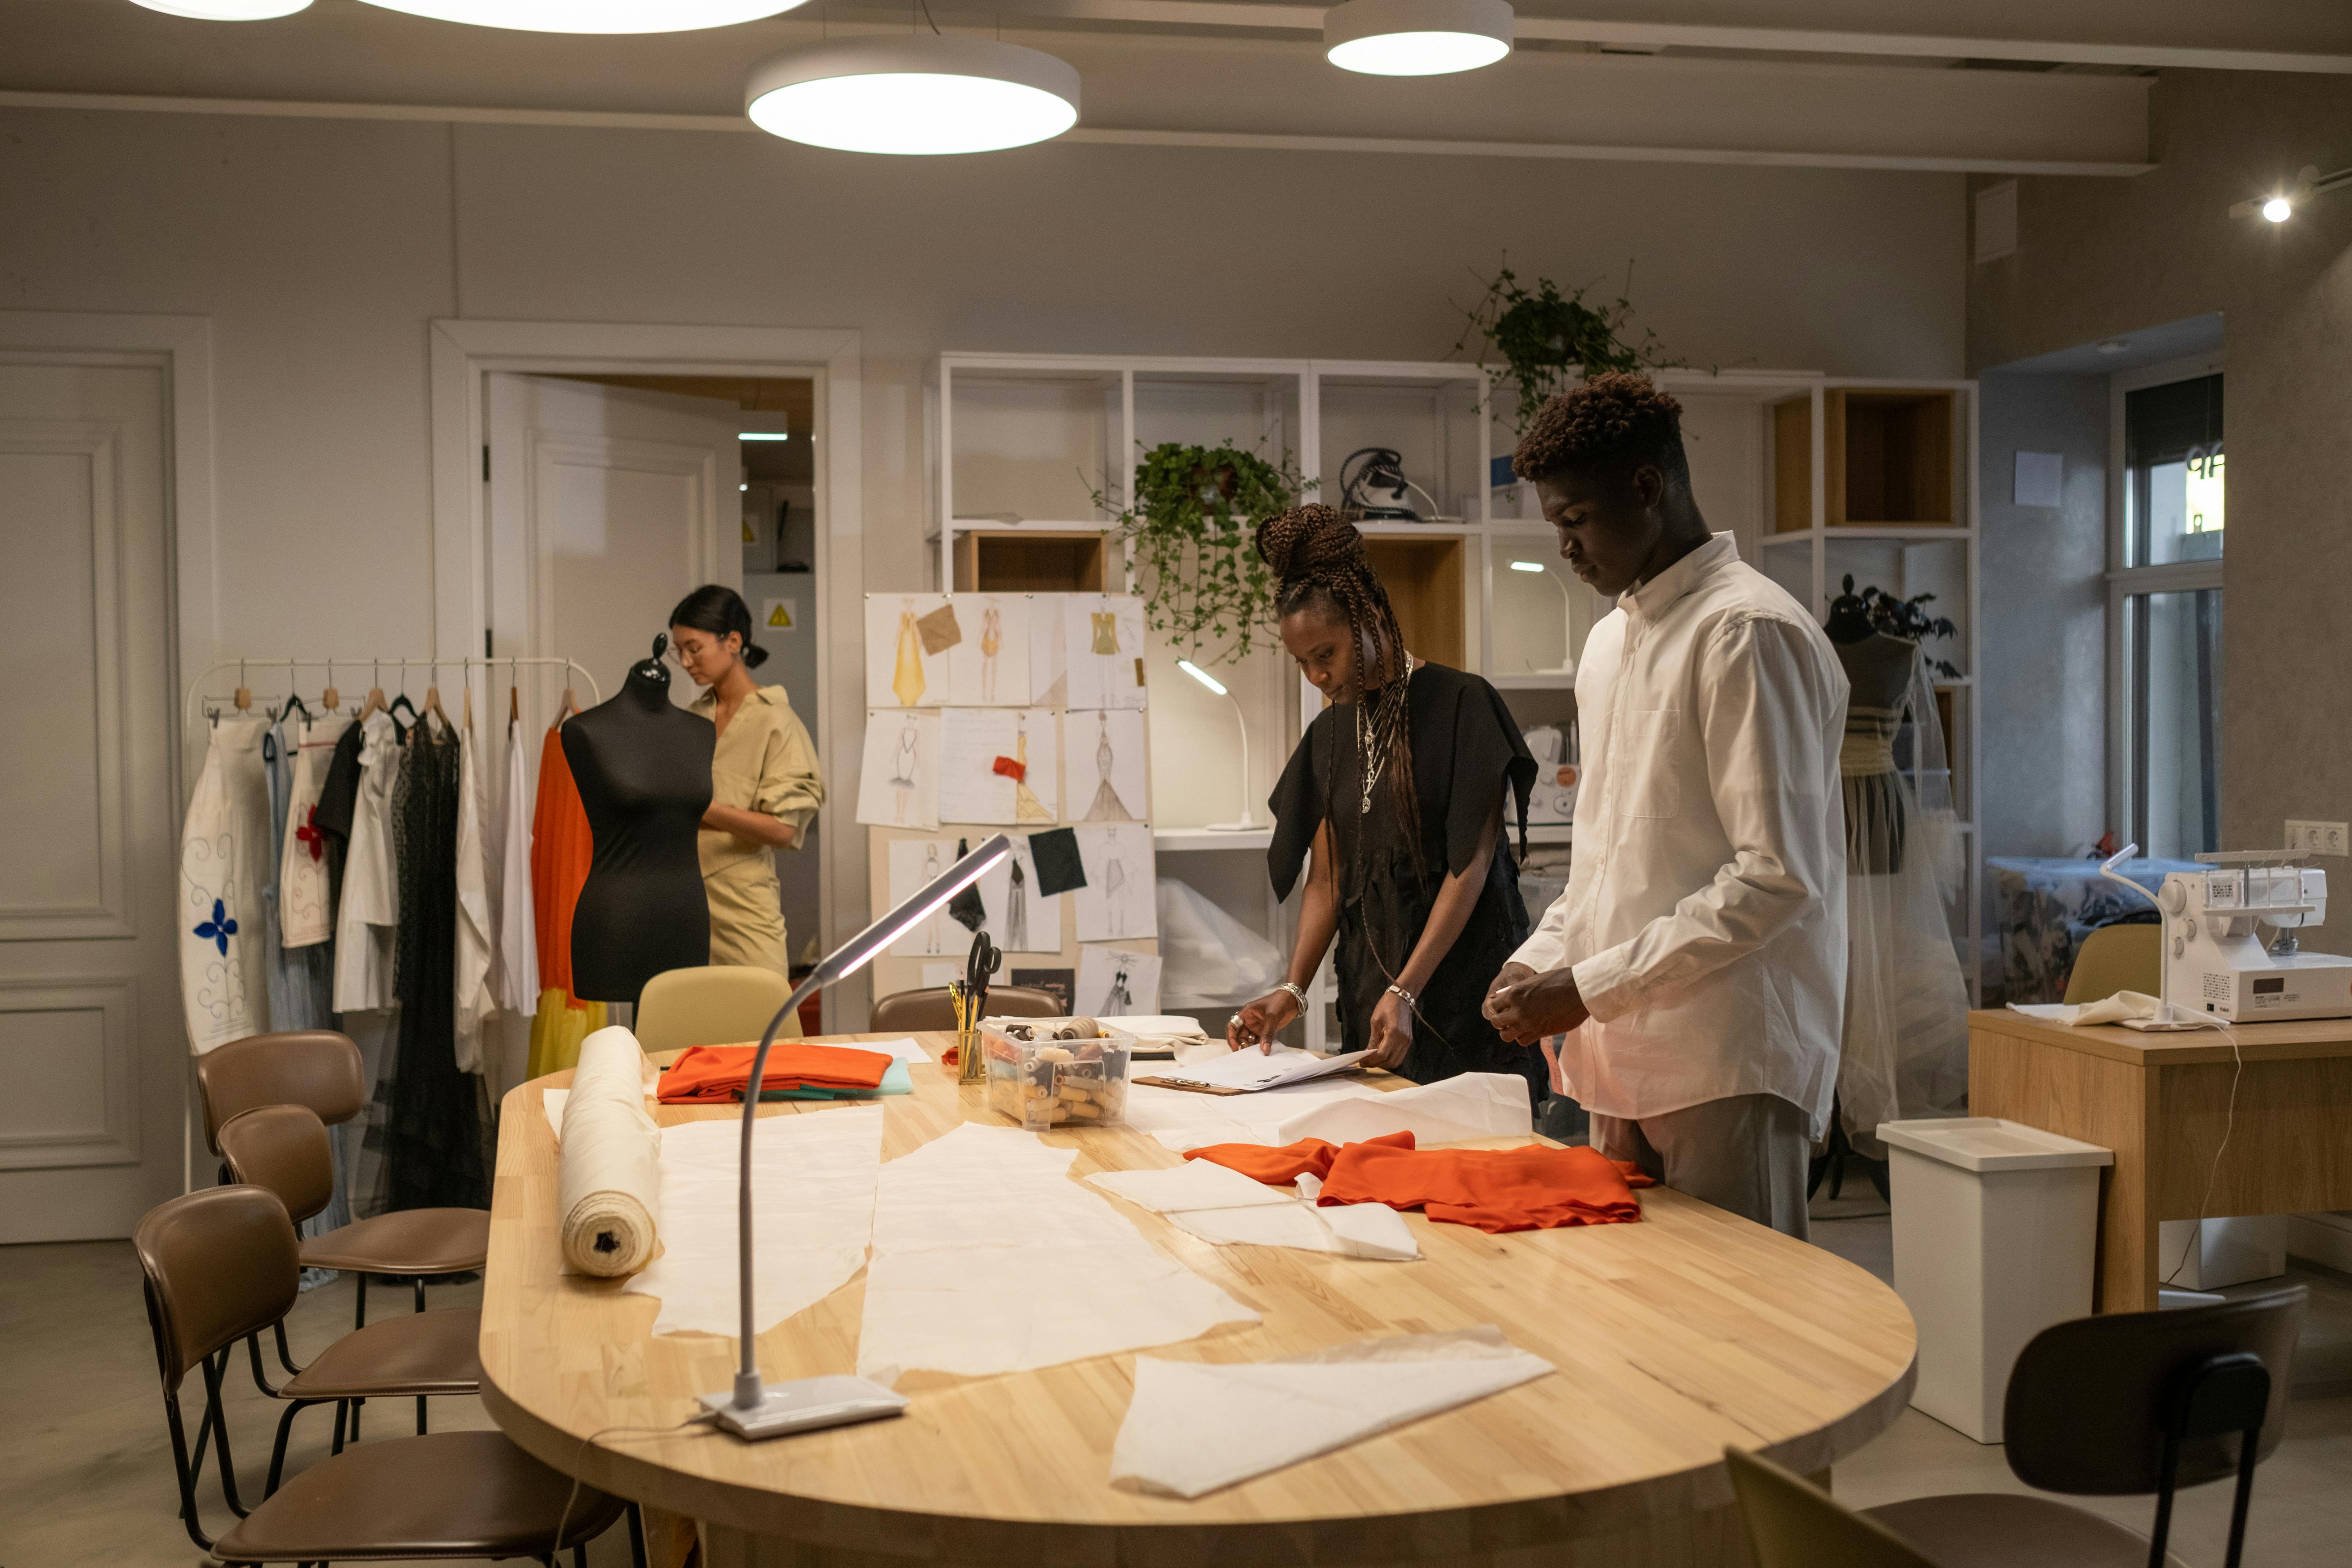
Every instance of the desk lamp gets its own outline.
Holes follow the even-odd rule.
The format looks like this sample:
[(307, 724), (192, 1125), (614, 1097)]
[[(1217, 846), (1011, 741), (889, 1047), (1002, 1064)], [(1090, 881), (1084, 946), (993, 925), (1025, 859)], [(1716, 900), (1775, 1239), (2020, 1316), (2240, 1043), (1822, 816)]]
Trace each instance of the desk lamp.
[(850, 975), (1010, 856), (1011, 840), (1002, 833), (992, 837), (929, 883), (823, 959), (772, 1017), (761, 1037), (744, 1090), (739, 1179), (740, 1363), (731, 1393), (705, 1394), (700, 1402), (719, 1426), (745, 1438), (761, 1438), (899, 1414), (908, 1403), (905, 1398), (866, 1379), (836, 1374), (763, 1386), (757, 1368), (753, 1289), (752, 1152), (753, 1133), (765, 1063), (782, 1025), (810, 994)]
[(1251, 815), (1249, 801), (1251, 784), (1246, 721), (1238, 700), (1234, 698), (1225, 685), (1187, 658), (1179, 658), (1176, 662), (1181, 669), (1209, 690), (1232, 703), (1240, 734), (1242, 750), (1241, 782), (1243, 812), (1238, 822), (1208, 825), (1211, 831), (1254, 831), (1259, 827)]
[(1570, 635), (1566, 628), (1573, 623), (1573, 603), (1565, 585), (1540, 562), (1515, 559), (1508, 563), (1513, 572), (1544, 575), (1563, 595), (1564, 619), (1564, 654), (1562, 666), (1558, 670), (1535, 670), (1531, 660), (1528, 661), (1533, 673), (1573, 675), (1576, 671), (1572, 649), (1566, 647)]

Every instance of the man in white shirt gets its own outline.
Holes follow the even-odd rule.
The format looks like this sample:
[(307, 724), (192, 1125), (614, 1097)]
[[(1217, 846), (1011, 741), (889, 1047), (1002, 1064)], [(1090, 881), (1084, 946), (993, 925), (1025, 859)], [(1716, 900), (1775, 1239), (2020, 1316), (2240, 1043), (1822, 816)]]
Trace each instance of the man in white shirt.
[(1528, 1044), (1565, 1033), (1556, 1058), (1559, 1084), (1591, 1112), (1593, 1146), (1672, 1187), (1801, 1238), (1805, 1237), (1809, 1148), (1826, 1127), (1836, 1073), (1847, 959), (1843, 818), (1839, 767), (1848, 685), (1826, 636), (1791, 595), (1739, 560), (1730, 534), (1710, 534), (1692, 496), (1675, 401), (1640, 375), (1600, 375), (1549, 401), (1517, 447), (1515, 471), (1532, 482), (1576, 575), (1618, 603), (1588, 637), (1575, 679), (1582, 757), (1570, 885), (1495, 982), (1485, 1009), (1507, 1038)]

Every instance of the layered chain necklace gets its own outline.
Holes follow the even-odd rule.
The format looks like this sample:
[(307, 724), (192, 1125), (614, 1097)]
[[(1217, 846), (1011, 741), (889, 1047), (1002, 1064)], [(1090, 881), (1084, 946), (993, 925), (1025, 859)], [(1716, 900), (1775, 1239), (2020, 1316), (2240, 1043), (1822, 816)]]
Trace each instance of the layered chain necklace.
[(1356, 706), (1359, 753), (1362, 765), (1360, 816), (1370, 816), (1374, 790), (1405, 720), (1407, 689), (1417, 660), (1405, 650), (1402, 675), (1391, 680), (1372, 701), (1360, 700)]

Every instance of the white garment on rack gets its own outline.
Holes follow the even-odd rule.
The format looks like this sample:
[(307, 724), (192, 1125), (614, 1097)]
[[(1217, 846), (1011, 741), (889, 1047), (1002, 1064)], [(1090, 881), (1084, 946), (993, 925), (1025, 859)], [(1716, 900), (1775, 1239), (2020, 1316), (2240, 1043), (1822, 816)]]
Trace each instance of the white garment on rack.
[(323, 943), (333, 935), (333, 914), (325, 840), (312, 820), (336, 743), (352, 721), (347, 715), (329, 714), (317, 722), (286, 728), (299, 738), (292, 760), (292, 781), (284, 828), (278, 884), (281, 946), (291, 949)]
[(536, 952), (536, 929), (530, 868), (532, 797), (529, 790), (526, 748), (522, 724), (512, 720), (508, 730), (505, 800), (498, 817), (498, 842), (491, 858), (497, 866), (495, 960), (493, 965), (496, 999), (504, 1009), (529, 1016), (535, 1015), (539, 1001), (540, 983)]
[(199, 781), (184, 825), (177, 907), (184, 1005), (191, 1048), (196, 1055), (268, 1028), (265, 900), (271, 845), (268, 791), (261, 742), (271, 721), (260, 714), (225, 714), (215, 724)]
[(401, 759), (397, 724), (388, 714), (378, 710), (364, 721), (360, 755), (361, 772), (338, 918), (334, 1005), (337, 1012), (383, 1010), (394, 1005), (393, 966), (398, 912), (398, 890), (394, 852), (393, 789)]
[(497, 1004), (491, 984), (495, 928), (488, 896), (489, 868), (484, 837), (487, 800), (475, 733), (469, 722), (462, 734), (456, 849), (457, 907), (454, 986), (454, 1056), (459, 1072), (479, 1073), (483, 1068), (482, 1026)]

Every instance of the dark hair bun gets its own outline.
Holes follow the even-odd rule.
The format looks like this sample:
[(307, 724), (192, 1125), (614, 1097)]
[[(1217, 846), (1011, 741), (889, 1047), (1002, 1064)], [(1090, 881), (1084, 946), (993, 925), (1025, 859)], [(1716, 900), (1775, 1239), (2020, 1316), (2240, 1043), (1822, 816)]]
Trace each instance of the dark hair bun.
[(700, 586), (681, 600), (671, 614), (668, 625), (692, 627), (722, 638), (731, 633), (740, 637), (740, 658), (747, 667), (756, 668), (766, 659), (767, 652), (753, 642), (751, 616), (747, 605), (736, 590), (716, 584)]
[(1255, 545), (1261, 559), (1282, 583), (1293, 583), (1338, 572), (1370, 571), (1361, 534), (1333, 506), (1311, 502), (1276, 514), (1259, 524)]
[(747, 667), (756, 668), (765, 661), (768, 656), (767, 649), (748, 640), (743, 645), (740, 657)]

